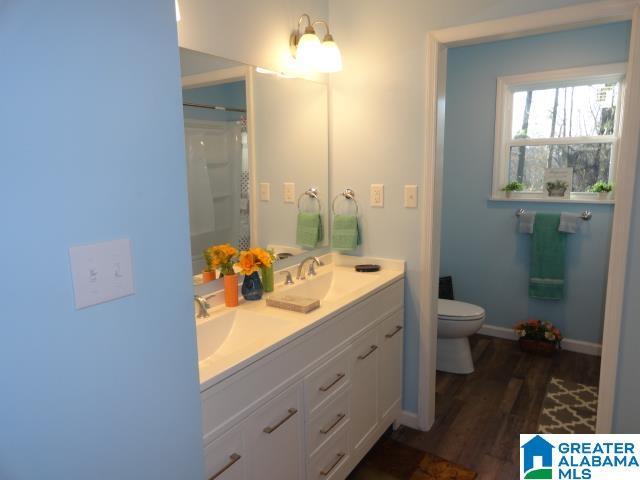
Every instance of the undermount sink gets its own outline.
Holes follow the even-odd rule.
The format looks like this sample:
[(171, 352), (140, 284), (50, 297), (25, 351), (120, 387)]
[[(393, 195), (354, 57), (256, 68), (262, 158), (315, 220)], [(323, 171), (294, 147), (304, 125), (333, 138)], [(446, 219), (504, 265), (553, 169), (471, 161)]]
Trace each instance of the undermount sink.
[(298, 281), (295, 285), (288, 288), (285, 293), (289, 294), (318, 299), (322, 302), (333, 302), (341, 300), (348, 296), (377, 282), (379, 276), (376, 272), (370, 273), (365, 273), (357, 272), (351, 268), (343, 267), (337, 267), (325, 272), (319, 272), (319, 274), (306, 280)]
[(291, 329), (292, 321), (262, 314), (257, 312), (240, 309), (226, 311), (197, 325), (198, 362), (228, 357), (243, 350), (259, 348), (270, 345), (273, 340)]

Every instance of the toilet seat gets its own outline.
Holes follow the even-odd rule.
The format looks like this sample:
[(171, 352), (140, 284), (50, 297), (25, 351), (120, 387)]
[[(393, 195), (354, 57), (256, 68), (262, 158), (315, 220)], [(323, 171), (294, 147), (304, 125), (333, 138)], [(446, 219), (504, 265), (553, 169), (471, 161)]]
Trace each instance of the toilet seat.
[(438, 318), (442, 320), (457, 321), (470, 321), (484, 319), (485, 315), (485, 311), (482, 307), (465, 302), (443, 299), (438, 299)]

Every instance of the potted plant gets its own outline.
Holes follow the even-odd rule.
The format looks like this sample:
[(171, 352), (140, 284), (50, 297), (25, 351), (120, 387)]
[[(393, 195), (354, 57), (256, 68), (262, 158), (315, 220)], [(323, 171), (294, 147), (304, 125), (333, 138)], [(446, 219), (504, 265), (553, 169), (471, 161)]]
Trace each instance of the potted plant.
[(561, 346), (562, 336), (561, 332), (549, 322), (543, 322), (539, 320), (532, 319), (525, 322), (518, 323), (514, 326), (514, 330), (517, 336), (520, 347), (523, 351), (545, 355), (551, 355)]
[(549, 196), (556, 197), (561, 197), (565, 196), (566, 191), (568, 187), (568, 183), (561, 180), (555, 181), (546, 183), (546, 188), (548, 192)]
[(600, 199), (605, 199), (610, 198), (611, 194), (613, 190), (613, 184), (606, 182), (602, 181), (598, 181), (588, 189), (590, 192), (598, 194)]
[[(241, 252), (236, 264), (240, 270), (244, 275), (244, 279), (242, 282), (242, 296), (247, 300), (252, 301), (261, 299), (264, 292), (264, 288), (258, 272), (263, 268), (271, 267), (272, 263), (272, 258), (270, 253), (261, 248), (254, 248)], [(273, 278), (271, 282), (273, 286)]]
[(506, 198), (510, 198), (512, 194), (512, 192), (518, 192), (523, 190), (524, 189), (524, 185), (520, 182), (516, 181), (512, 181), (505, 185), (501, 190), (505, 192), (505, 196)]
[(219, 268), (224, 281), (225, 303), (226, 307), (234, 307), (238, 305), (238, 277), (233, 268), (234, 261), (238, 254), (237, 250), (229, 244), (223, 244), (210, 247), (208, 250), (211, 256), (212, 265)]
[(216, 276), (216, 269), (213, 263), (213, 257), (209, 248), (203, 251), (203, 255), (205, 262), (206, 266), (202, 273), (202, 282), (205, 283), (215, 280)]

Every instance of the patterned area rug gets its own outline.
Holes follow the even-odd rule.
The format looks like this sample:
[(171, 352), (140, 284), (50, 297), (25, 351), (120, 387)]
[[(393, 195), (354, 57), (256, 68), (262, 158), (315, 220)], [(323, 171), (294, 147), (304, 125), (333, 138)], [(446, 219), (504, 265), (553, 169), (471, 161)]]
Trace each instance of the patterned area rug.
[(384, 438), (378, 442), (351, 474), (347, 480), (473, 480), (477, 478), (477, 473), (466, 468), (447, 461), (441, 458), (410, 447), (389, 438)]
[(547, 390), (539, 420), (539, 426), (538, 430), (540, 433), (559, 434), (584, 433), (584, 434), (595, 433), (596, 416), (598, 396), (597, 388), (552, 377)]

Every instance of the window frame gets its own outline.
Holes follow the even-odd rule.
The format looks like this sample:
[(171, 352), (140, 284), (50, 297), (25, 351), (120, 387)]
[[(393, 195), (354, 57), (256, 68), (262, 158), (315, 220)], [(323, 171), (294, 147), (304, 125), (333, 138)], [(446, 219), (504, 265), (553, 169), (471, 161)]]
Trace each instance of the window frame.
[[(503, 200), (507, 198), (502, 189), (508, 182), (510, 151), (511, 146), (558, 145), (611, 142), (611, 155), (609, 181), (615, 184), (618, 148), (622, 123), (625, 119), (623, 111), (627, 63), (616, 63), (504, 76), (497, 77), (495, 136), (491, 200)], [(619, 83), (619, 89), (613, 135), (573, 137), (525, 139), (512, 139), (513, 96), (517, 91), (574, 86), (592, 83), (606, 83), (614, 81)], [(569, 199), (551, 199), (543, 192), (513, 192), (511, 199), (556, 202), (614, 203), (614, 199), (601, 199), (596, 195), (586, 192), (571, 192)]]

